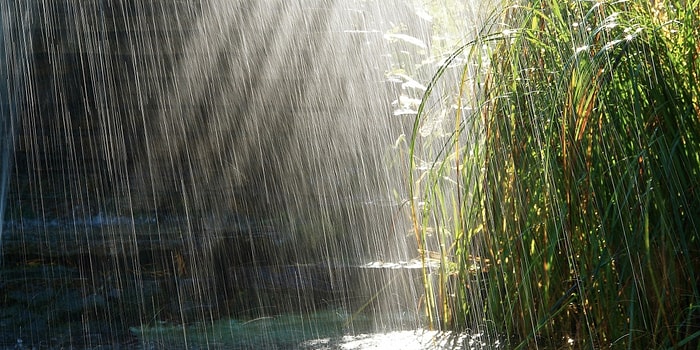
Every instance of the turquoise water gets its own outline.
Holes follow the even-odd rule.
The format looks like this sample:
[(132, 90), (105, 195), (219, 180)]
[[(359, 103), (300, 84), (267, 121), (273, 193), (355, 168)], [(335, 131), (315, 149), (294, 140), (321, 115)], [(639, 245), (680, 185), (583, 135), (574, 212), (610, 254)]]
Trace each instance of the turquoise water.
[(283, 315), (272, 317), (265, 317), (246, 321), (224, 320), (215, 322), (205, 327), (192, 326), (186, 327), (162, 326), (131, 330), (142, 342), (153, 348), (172, 349), (182, 348), (195, 349), (306, 349), (310, 350), (333, 349), (401, 349), (405, 350), (434, 349), (493, 349), (504, 348), (498, 339), (490, 338), (484, 333), (462, 334), (432, 331), (423, 329), (398, 329), (376, 332), (374, 322), (365, 316), (353, 316), (345, 312), (329, 310), (307, 315)]

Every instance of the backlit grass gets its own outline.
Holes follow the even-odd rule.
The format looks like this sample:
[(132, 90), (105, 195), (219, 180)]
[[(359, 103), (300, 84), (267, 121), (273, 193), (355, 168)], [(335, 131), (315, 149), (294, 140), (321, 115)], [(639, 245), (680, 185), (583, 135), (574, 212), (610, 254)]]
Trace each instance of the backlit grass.
[[(433, 325), (443, 328), (472, 328), (484, 325), (521, 347), (552, 346), (635, 348), (654, 347), (695, 347), (700, 339), (700, 192), (700, 44), (695, 40), (700, 34), (699, 1), (632, 2), (616, 1), (540, 1), (507, 4), (478, 38), (455, 52), (439, 69), (422, 100), (411, 143), (411, 195), (416, 237), (426, 260), (436, 256), (442, 263), (436, 272), (426, 268), (426, 311)], [(446, 110), (452, 117), (452, 133), (439, 136), (421, 134), (421, 128)], [(461, 78), (446, 83), (447, 71), (461, 69)], [(451, 84), (451, 90), (433, 88)]]

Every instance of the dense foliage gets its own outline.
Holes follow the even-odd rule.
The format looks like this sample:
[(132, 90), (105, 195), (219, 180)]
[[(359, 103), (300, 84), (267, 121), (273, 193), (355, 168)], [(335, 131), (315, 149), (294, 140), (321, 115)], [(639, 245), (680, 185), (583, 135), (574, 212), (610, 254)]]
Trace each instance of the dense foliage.
[[(412, 170), (410, 187), (416, 235), (426, 267), (427, 314), (432, 324), (447, 328), (486, 327), (520, 347), (565, 346), (631, 348), (696, 346), (700, 338), (700, 87), (700, 7), (697, 1), (561, 1), (541, 0), (506, 6), (476, 40), (458, 49), (439, 69), (422, 100), (410, 144)], [(420, 132), (446, 110), (453, 115), (451, 132), (441, 137)], [(463, 72), (452, 90), (438, 89), (456, 66)], [(434, 101), (452, 101), (447, 107)], [(429, 262), (440, 259), (439, 269)]]

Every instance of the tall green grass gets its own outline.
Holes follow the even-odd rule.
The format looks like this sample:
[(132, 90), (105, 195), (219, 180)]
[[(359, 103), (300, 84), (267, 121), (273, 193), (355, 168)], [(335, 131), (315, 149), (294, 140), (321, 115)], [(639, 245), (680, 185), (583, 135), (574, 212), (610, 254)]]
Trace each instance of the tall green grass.
[[(412, 209), (416, 236), (425, 264), (426, 312), (430, 322), (438, 328), (487, 328), (520, 347), (643, 348), (697, 347), (700, 340), (700, 46), (700, 1), (564, 1), (540, 0), (507, 5), (476, 40), (460, 48), (440, 66), (421, 103), (410, 143)], [(446, 110), (452, 115), (452, 133), (438, 137), (420, 132)]]

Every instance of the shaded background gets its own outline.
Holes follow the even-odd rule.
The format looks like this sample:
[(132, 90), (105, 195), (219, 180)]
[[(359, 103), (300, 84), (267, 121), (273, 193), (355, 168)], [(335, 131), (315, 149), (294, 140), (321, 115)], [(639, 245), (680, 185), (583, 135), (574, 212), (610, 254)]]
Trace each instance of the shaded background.
[(365, 308), (370, 297), (388, 318), (393, 314), (380, 301), (387, 296), (397, 308), (409, 306), (418, 295), (411, 276), (400, 277), (394, 287), (402, 293), (376, 297), (389, 277), (358, 272), (350, 268), (375, 260), (399, 261), (416, 256), (400, 197), (402, 154), (392, 148), (413, 116), (393, 116), (391, 103), (401, 92), (400, 82), (387, 80), (387, 73), (398, 66), (396, 53), (427, 54), (427, 47), (384, 38), (386, 32), (402, 33), (429, 43), (429, 24), (401, 1), (268, 1), (264, 2), (204, 1), (65, 1), (15, 1), (2, 4), (6, 88), (3, 92), (3, 135), (15, 135), (3, 142), (3, 181), (8, 181), (3, 237), (2, 306), (3, 344), (10, 346), (23, 337), (28, 345), (47, 341), (56, 346), (126, 341), (135, 335), (128, 327), (166, 322), (186, 323), (228, 316), (253, 317), (286, 311), (307, 312), (326, 307)]

